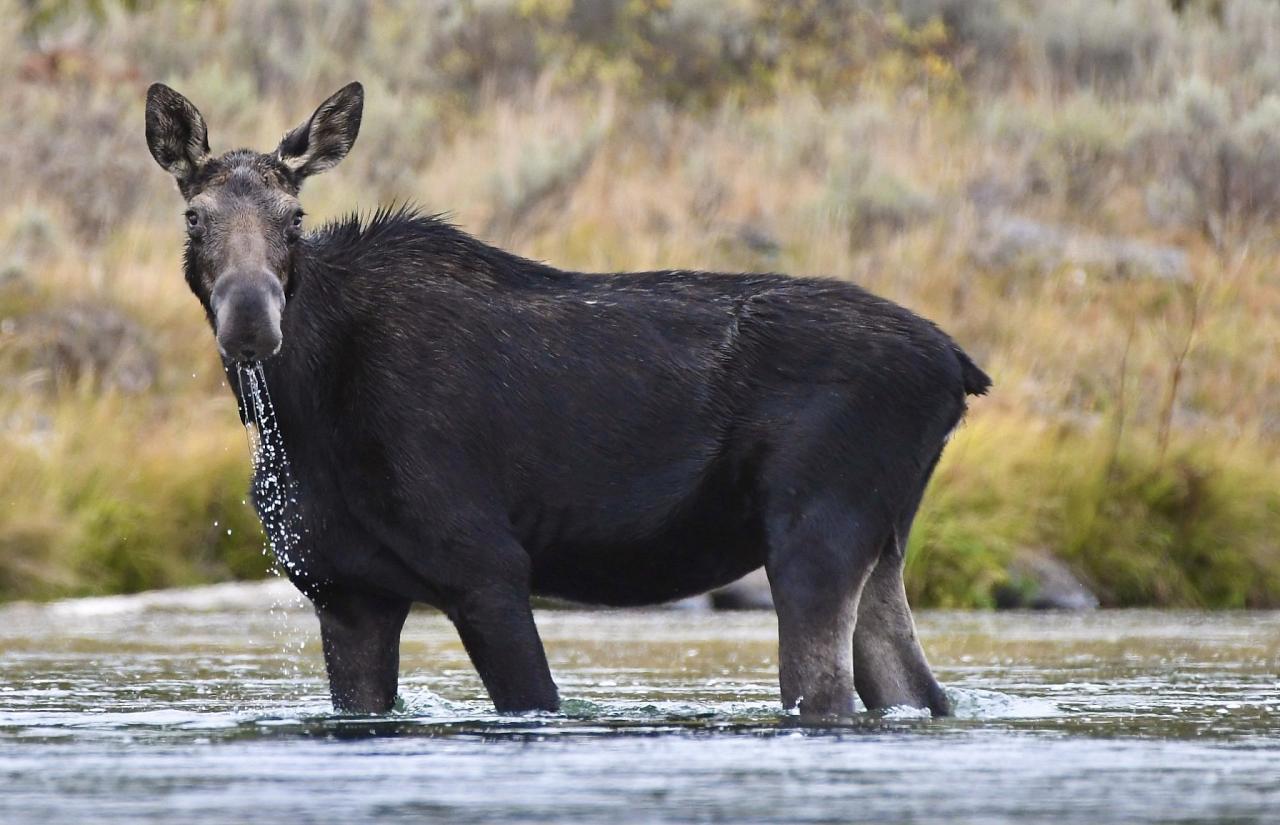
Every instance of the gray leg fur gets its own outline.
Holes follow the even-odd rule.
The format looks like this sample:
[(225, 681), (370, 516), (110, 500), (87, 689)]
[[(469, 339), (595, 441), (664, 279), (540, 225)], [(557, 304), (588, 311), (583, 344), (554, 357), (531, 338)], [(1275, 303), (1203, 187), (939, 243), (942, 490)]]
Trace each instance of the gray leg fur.
[(929, 708), (935, 717), (951, 715), (949, 701), (931, 671), (917, 637), (902, 578), (903, 554), (895, 543), (885, 549), (862, 591), (853, 642), (853, 654), (856, 690), (867, 708), (872, 710), (898, 706)]
[(856, 520), (834, 508), (816, 508), (773, 541), (766, 565), (778, 617), (779, 639), (779, 675), (783, 706), (788, 709), (799, 708), (802, 718), (813, 720), (851, 716), (854, 711), (854, 672), (853, 641), (861, 588), (875, 561), (876, 544), (861, 537)]

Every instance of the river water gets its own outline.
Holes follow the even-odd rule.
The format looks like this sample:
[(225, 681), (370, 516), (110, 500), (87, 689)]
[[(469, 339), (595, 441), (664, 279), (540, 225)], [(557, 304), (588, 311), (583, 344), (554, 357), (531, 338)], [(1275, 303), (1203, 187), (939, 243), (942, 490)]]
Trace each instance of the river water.
[(908, 711), (866, 716), (847, 726), (810, 730), (779, 711), (776, 693), (775, 622), (769, 613), (627, 612), (541, 612), (538, 618), (565, 704), (561, 715), (495, 717), (447, 621), (432, 612), (411, 615), (404, 635), (400, 710), (383, 718), (334, 717), (328, 705), (315, 621), (282, 582), (0, 608), (0, 822), (324, 822), (328, 821), (557, 822), (1187, 822), (1280, 822), (1280, 613), (1101, 612), (1083, 615), (926, 613), (918, 617), (924, 644), (959, 710), (955, 719), (933, 720)]

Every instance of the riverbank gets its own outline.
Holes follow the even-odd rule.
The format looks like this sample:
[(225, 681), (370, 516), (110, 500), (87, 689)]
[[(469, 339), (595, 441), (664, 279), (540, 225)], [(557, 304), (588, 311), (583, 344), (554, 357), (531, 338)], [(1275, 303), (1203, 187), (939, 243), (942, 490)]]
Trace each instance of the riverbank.
[(154, 3), (36, 4), (0, 0), (0, 93), (8, 116), (0, 134), (0, 424), (0, 600), (116, 593), (265, 576), (268, 565), (247, 492), (248, 450), (201, 311), (181, 279), (180, 202), (140, 137), (146, 84), (161, 79), (191, 96), (210, 121), (213, 147), (268, 146), (331, 91), (357, 77), (368, 89), (362, 133), (350, 157), (303, 194), (311, 222), (405, 198), (442, 211), (471, 233), (524, 255), (587, 271), (680, 267), (818, 275), (853, 280), (939, 322), (996, 378), (992, 395), (977, 400), (946, 454), (911, 537), (908, 585), (917, 606), (990, 607), (1003, 598), (1035, 600), (1042, 559), (1066, 569), (1108, 606), (1280, 607), (1280, 72), (1258, 56), (1280, 38), (1280, 11), (1265, 2), (1215, 4), (948, 2), (793, 4), (499, 2), (470, 6), (413, 4)]

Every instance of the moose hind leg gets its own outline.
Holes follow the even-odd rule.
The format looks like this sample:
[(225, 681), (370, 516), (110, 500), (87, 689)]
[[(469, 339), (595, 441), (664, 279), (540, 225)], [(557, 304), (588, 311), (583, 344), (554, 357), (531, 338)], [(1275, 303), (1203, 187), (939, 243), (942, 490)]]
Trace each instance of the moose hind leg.
[(928, 708), (934, 716), (950, 716), (950, 704), (943, 690), (933, 675), (918, 640), (914, 623), (907, 600), (903, 580), (903, 555), (896, 538), (891, 538), (862, 591), (853, 643), (856, 690), (869, 711), (900, 706)]
[(855, 686), (852, 640), (858, 615), (859, 594), (879, 548), (850, 515), (833, 506), (810, 509), (781, 535), (772, 536), (766, 566), (778, 618), (779, 648), (779, 675), (783, 706), (788, 710), (798, 708), (802, 717), (809, 720), (853, 715)]
[(335, 711), (355, 713), (385, 713), (393, 707), (397, 693), (400, 633), (410, 608), (408, 600), (389, 599), (358, 592), (330, 592), (316, 598), (315, 606), (320, 622), (324, 655), (329, 678), (331, 696)]

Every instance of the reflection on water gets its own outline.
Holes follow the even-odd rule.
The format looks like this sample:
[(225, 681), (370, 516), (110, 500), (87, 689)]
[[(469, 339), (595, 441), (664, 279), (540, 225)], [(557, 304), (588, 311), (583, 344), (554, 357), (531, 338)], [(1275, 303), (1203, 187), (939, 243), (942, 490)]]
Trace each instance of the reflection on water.
[(705, 821), (1152, 822), (1189, 821), (1274, 822), (1280, 807), (1280, 614), (1183, 614), (1132, 612), (1062, 615), (938, 613), (919, 617), (925, 645), (957, 708), (957, 719), (933, 720), (908, 710), (871, 715), (839, 728), (803, 729), (776, 704), (775, 624), (770, 614), (622, 613), (543, 613), (538, 617), (565, 703), (561, 715), (494, 716), (448, 622), (432, 613), (411, 616), (403, 641), (401, 710), (383, 718), (333, 717), (328, 706), (314, 618), (302, 606), (269, 614), (267, 605), (290, 602), (279, 583), (0, 609), (0, 822), (169, 822), (383, 820), (598, 822)]

